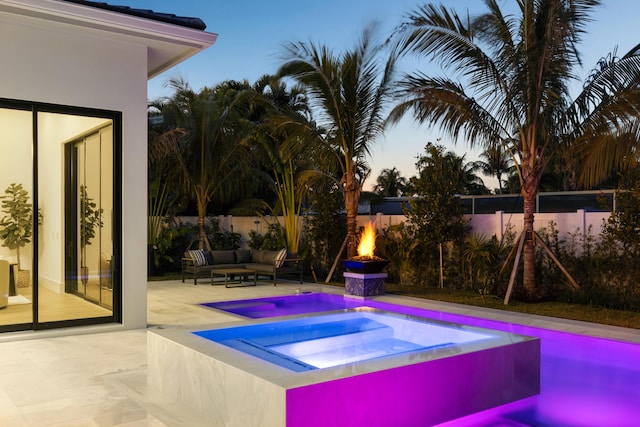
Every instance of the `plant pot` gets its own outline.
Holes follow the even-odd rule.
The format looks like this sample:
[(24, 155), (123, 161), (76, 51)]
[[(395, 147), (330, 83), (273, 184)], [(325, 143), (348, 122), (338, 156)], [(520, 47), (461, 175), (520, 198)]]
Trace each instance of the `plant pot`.
[(81, 282), (86, 285), (88, 281), (88, 279), (89, 271), (87, 266), (81, 266)]
[(18, 288), (26, 288), (30, 287), (31, 277), (30, 271), (28, 270), (19, 270), (17, 276), (17, 280), (16, 284)]

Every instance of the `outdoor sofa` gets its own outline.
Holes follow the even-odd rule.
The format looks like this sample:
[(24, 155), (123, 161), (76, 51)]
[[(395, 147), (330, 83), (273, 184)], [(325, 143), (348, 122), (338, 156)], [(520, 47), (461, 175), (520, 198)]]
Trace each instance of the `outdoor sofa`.
[(301, 284), (303, 280), (302, 273), (302, 260), (295, 258), (288, 258), (286, 248), (278, 251), (266, 250), (186, 250), (182, 259), (182, 280), (183, 284), (186, 278), (193, 278), (193, 282), (196, 286), (198, 278), (211, 277), (211, 270), (242, 268), (255, 271), (256, 277), (261, 276), (272, 277), (274, 286), (277, 282), (277, 276), (284, 274), (299, 274)]

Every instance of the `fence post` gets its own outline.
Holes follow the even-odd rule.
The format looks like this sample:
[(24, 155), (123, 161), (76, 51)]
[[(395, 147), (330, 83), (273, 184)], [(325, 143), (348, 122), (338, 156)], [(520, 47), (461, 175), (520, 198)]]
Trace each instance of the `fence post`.
[(499, 233), (495, 233), (499, 236), (499, 241), (501, 242), (503, 241), (504, 233), (504, 212), (502, 211), (496, 211), (495, 213), (498, 224), (499, 229)]
[(376, 228), (377, 232), (378, 232), (382, 231), (383, 227), (383, 213), (379, 212), (377, 213), (376, 214)]
[(578, 224), (580, 224), (580, 228), (583, 235), (584, 236), (586, 237), (587, 228), (586, 221), (586, 211), (583, 209), (579, 209), (575, 212), (578, 217)]

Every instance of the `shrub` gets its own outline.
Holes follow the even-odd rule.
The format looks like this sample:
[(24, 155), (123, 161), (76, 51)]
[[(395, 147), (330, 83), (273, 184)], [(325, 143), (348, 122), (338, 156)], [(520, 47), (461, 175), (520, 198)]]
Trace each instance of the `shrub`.
[(284, 234), (284, 230), (279, 223), (274, 223), (269, 225), (267, 232), (263, 235), (251, 230), (250, 235), (249, 245), (252, 249), (271, 250), (279, 250), (286, 247), (286, 244)]
[(223, 230), (220, 225), (220, 220), (216, 217), (208, 217), (205, 226), (205, 232), (212, 250), (234, 250), (240, 248), (241, 238), (241, 234), (230, 231)]

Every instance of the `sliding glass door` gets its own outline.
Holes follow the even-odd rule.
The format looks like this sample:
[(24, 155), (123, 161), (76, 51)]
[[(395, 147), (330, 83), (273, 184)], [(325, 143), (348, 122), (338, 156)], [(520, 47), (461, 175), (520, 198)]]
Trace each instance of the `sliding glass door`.
[[(109, 112), (23, 103), (23, 109), (0, 109), (0, 142), (3, 154), (10, 153), (14, 160), (8, 162), (3, 155), (0, 171), (0, 187), (21, 183), (30, 215), (25, 217), (29, 239), (20, 248), (20, 253), (6, 246), (0, 248), (0, 259), (8, 259), (16, 272), (13, 282), (19, 298), (12, 298), (5, 308), (0, 308), (0, 331), (47, 328), (117, 321), (120, 290), (117, 260), (119, 241), (114, 230), (118, 229), (119, 207), (116, 188), (117, 158), (119, 139), (113, 129), (119, 129), (119, 114)], [(12, 135), (3, 135), (7, 128), (13, 129)], [(0, 222), (0, 237), (4, 231)], [(0, 264), (0, 287), (2, 281)]]

